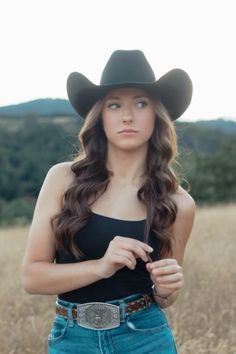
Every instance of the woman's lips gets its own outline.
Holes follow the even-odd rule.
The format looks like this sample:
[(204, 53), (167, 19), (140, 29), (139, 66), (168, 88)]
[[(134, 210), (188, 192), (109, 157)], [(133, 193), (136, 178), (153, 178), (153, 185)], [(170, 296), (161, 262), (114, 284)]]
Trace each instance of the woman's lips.
[(126, 129), (121, 131), (118, 133), (125, 134), (133, 134), (138, 132), (138, 131), (130, 129)]

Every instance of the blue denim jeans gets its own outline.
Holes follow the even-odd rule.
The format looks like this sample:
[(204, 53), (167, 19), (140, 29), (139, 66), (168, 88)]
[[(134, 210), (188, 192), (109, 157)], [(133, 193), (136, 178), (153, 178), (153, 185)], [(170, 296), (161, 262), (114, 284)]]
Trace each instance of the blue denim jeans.
[(78, 304), (64, 301), (57, 299), (57, 302), (68, 309), (68, 313), (71, 314), (68, 319), (56, 314), (48, 338), (48, 354), (63, 354), (67, 353), (80, 354), (176, 354), (177, 352), (172, 333), (163, 310), (156, 303), (152, 303), (148, 308), (140, 311), (129, 314), (125, 314), (124, 307), (126, 302), (132, 301), (141, 296), (141, 292), (121, 299), (109, 301), (106, 302), (120, 306), (120, 310), (121, 322), (119, 327), (103, 330), (97, 330), (82, 327), (73, 319), (71, 309)]

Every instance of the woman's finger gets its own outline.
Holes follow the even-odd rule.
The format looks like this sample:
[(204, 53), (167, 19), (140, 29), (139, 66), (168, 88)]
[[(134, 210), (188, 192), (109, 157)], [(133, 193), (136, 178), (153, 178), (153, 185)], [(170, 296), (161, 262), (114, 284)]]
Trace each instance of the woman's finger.
[(163, 267), (171, 265), (176, 265), (178, 264), (177, 260), (173, 258), (168, 258), (170, 259), (162, 259), (158, 261), (152, 262), (151, 265), (153, 267)]
[(156, 277), (155, 276), (155, 281), (160, 284), (174, 282), (178, 282), (182, 280), (183, 279), (183, 275), (180, 273), (174, 273), (176, 274), (167, 275)]
[(157, 283), (157, 288), (161, 291), (159, 292), (164, 292), (165, 294), (165, 290), (176, 289), (174, 290), (180, 289), (184, 286), (184, 282), (183, 281), (179, 281), (177, 282), (165, 283), (165, 285), (164, 285)]
[(122, 264), (133, 270), (133, 268), (134, 270), (136, 265), (136, 261), (135, 259), (128, 256), (124, 254), (120, 254), (121, 253), (117, 254), (113, 254), (113, 260), (114, 262)]
[(150, 268), (153, 275), (161, 275), (177, 273), (182, 272), (182, 267), (177, 264), (173, 264), (169, 265), (160, 267), (154, 267), (156, 266), (150, 267)]
[(127, 258), (128, 260), (136, 264), (136, 260), (133, 253), (124, 249), (117, 249), (114, 253), (113, 251), (113, 256), (119, 256)]
[(125, 249), (131, 252), (135, 255), (135, 258), (139, 258), (139, 257), (145, 262), (147, 262), (148, 261), (146, 252), (152, 252), (153, 250), (154, 249), (147, 244), (143, 242), (130, 238), (118, 236), (115, 236), (113, 240), (111, 242), (115, 249), (119, 248), (117, 247)]

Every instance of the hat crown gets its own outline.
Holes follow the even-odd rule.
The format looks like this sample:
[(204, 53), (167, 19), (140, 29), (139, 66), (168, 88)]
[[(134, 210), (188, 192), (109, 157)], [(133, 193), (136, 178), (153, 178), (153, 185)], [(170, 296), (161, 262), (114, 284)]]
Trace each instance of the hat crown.
[(153, 71), (145, 56), (142, 51), (138, 50), (115, 50), (110, 57), (102, 73), (100, 84), (103, 85), (107, 85), (129, 83), (151, 83), (155, 82), (155, 76)]

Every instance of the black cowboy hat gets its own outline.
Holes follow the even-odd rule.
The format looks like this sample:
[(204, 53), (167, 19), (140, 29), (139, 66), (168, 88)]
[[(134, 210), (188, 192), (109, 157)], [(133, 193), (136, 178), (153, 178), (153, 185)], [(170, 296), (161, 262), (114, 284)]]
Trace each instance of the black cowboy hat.
[(110, 89), (115, 88), (132, 87), (141, 88), (145, 90), (161, 101), (167, 110), (172, 120), (175, 120), (180, 117), (189, 105), (192, 97), (192, 83), (190, 78), (186, 72), (181, 69), (174, 69), (168, 72), (157, 80), (151, 67), (142, 51), (138, 50), (116, 50), (110, 57), (103, 71), (99, 85), (95, 85), (80, 73), (74, 72), (70, 74), (67, 80), (67, 91), (69, 100), (77, 113), (84, 119), (94, 104), (107, 93)]

